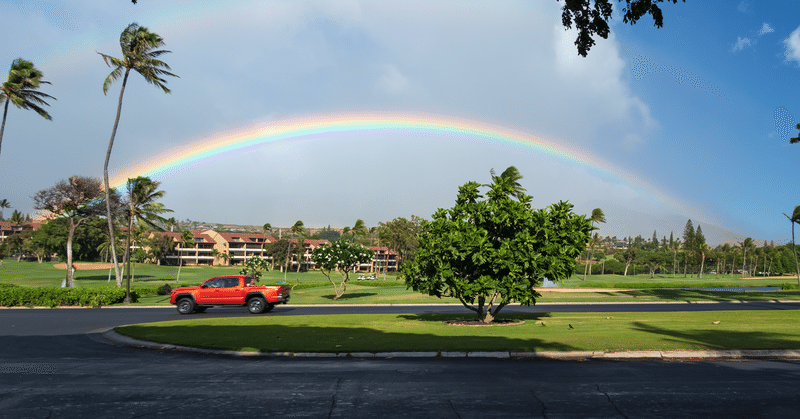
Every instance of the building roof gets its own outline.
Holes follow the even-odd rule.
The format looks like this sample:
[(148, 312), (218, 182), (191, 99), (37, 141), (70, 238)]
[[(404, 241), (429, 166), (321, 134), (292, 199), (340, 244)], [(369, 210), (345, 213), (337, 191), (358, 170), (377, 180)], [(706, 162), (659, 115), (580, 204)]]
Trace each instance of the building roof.
[(230, 243), (234, 242), (255, 243), (271, 243), (276, 240), (270, 235), (263, 234), (243, 233), (216, 233), (226, 241)]
[(24, 229), (31, 228), (34, 230), (38, 230), (41, 226), (42, 222), (23, 222), (18, 224), (14, 224), (8, 221), (0, 221), (0, 229), (5, 230), (12, 230), (13, 227), (20, 227)]

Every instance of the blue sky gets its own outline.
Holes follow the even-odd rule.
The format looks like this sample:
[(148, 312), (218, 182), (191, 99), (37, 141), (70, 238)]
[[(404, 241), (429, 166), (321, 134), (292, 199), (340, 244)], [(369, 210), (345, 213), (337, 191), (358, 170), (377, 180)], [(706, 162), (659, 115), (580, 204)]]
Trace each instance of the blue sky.
[(678, 211), (645, 190), (576, 165), (512, 147), (462, 139), (390, 135), (368, 135), (270, 145), (207, 164), (162, 180), (166, 204), (177, 218), (224, 223), (288, 226), (301, 219), (310, 227), (353, 225), (360, 217), (369, 225), (413, 214), (428, 218), (437, 208), (452, 206), (458, 187), (468, 181), (489, 182), (489, 170), (517, 166), (537, 207), (568, 199), (581, 214), (600, 206), (608, 216), (601, 235), (680, 236), (687, 219), (700, 224), (712, 243), (749, 237), (784, 242), (790, 239), (790, 225), (782, 214), (800, 203), (792, 169), (797, 167), (800, 146), (787, 144), (800, 113), (800, 29), (797, 22), (800, 2), (710, 1), (663, 5), (664, 27), (656, 30), (648, 16), (632, 27), (615, 15), (609, 40), (600, 39), (587, 58), (579, 57), (573, 43), (575, 34), (562, 28), (559, 1), (319, 1), (231, 2), (142, 0), (136, 6), (125, 0), (46, 1), (0, 0), (0, 79), (17, 56), (33, 61), (51, 83), (41, 90), (56, 97), (49, 109), (54, 121), (12, 107), (9, 111), (0, 158), (0, 195), (22, 212), (32, 212), (32, 194), (74, 174), (100, 177), (120, 86), (116, 83), (105, 97), (100, 86), (110, 70), (96, 52), (119, 55), (118, 34), (133, 21), (161, 35), (172, 52), (163, 58), (181, 78), (169, 80), (170, 96), (131, 75), (110, 167), (116, 171), (216, 133), (297, 116), (349, 112), (413, 112), (465, 118), (511, 128), (555, 141), (619, 168), (683, 205)]

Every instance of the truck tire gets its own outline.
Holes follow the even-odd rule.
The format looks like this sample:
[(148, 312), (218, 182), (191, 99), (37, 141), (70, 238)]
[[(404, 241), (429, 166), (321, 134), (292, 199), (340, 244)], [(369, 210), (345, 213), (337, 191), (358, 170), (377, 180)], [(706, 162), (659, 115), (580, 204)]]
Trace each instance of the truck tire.
[(252, 314), (260, 314), (266, 311), (268, 305), (266, 301), (263, 297), (252, 297), (247, 303), (248, 311)]
[(267, 313), (271, 311), (275, 306), (275, 304), (273, 303), (268, 303), (263, 313)]
[(176, 306), (178, 312), (183, 315), (187, 315), (193, 313), (195, 309), (195, 302), (190, 297), (185, 297), (178, 300)]

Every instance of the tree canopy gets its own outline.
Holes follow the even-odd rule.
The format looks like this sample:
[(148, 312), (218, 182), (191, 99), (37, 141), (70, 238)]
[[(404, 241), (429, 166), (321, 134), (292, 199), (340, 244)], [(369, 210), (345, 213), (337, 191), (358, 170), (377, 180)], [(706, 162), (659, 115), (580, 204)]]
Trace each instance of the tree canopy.
[[(572, 205), (563, 201), (538, 211), (530, 206), (531, 197), (521, 192), (517, 184), (518, 176), (493, 176), (485, 196), (479, 192), (480, 184), (470, 181), (459, 188), (455, 206), (449, 209), (438, 209), (430, 223), (424, 220), (414, 261), (404, 263), (401, 268), (408, 287), (416, 291), (437, 297), (450, 296), (457, 298), (466, 308), (476, 313), (480, 322), (492, 322), (503, 307), (512, 302), (531, 305), (539, 295), (534, 289), (545, 277), (558, 282), (572, 275), (576, 267), (576, 258), (585, 247), (593, 227), (587, 217), (572, 213)], [(505, 171), (511, 175), (517, 171)]]
[[(335, 294), (333, 299), (337, 300), (345, 293), (347, 283), (349, 279), (349, 273), (355, 271), (360, 264), (370, 262), (374, 256), (374, 252), (358, 244), (348, 242), (340, 239), (329, 246), (325, 245), (317, 247), (312, 251), (312, 259), (315, 263), (316, 267), (327, 277), (333, 286)], [(330, 275), (335, 271), (339, 272), (342, 276), (342, 280), (338, 286)]]
[[(574, 43), (580, 55), (586, 57), (591, 47), (595, 45), (594, 35), (607, 39), (609, 32), (608, 21), (612, 18), (614, 0), (565, 0), (562, 9), (562, 25), (568, 29), (575, 27), (579, 33)], [(646, 14), (650, 14), (654, 21), (654, 25), (660, 29), (663, 25), (663, 15), (658, 3), (667, 2), (677, 3), (679, 0), (625, 0), (626, 5), (622, 8), (623, 16), (623, 22), (633, 25)]]

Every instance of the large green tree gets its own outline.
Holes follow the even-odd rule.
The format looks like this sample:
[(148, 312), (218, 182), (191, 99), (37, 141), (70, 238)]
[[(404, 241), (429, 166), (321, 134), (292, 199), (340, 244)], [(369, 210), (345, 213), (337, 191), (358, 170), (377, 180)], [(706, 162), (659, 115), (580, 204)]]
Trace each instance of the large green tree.
[(387, 222), (380, 222), (379, 227), (378, 236), (381, 243), (396, 253), (399, 257), (401, 262), (413, 260), (418, 244), (418, 234), (421, 232), (423, 219), (413, 214), (410, 219), (399, 217)]
[[(120, 43), (122, 58), (118, 58), (105, 54), (99, 53), (107, 65), (113, 69), (103, 83), (103, 91), (106, 95), (112, 83), (122, 77), (123, 79), (118, 102), (116, 116), (108, 146), (104, 166), (104, 184), (106, 196), (110, 193), (108, 167), (114, 142), (120, 119), (124, 93), (130, 71), (132, 70), (140, 74), (147, 82), (161, 88), (166, 94), (171, 92), (165, 85), (166, 81), (162, 76), (178, 76), (168, 71), (171, 67), (157, 58), (170, 51), (156, 49), (164, 45), (163, 39), (159, 35), (152, 33), (145, 27), (132, 22), (122, 33), (120, 37)], [(117, 283), (121, 285), (121, 273), (117, 263), (117, 258), (115, 247), (111, 246), (112, 255)], [(113, 220), (111, 207), (107, 206), (108, 227), (112, 242), (114, 242)]]
[(50, 106), (44, 99), (51, 99), (56, 100), (55, 98), (38, 90), (41, 84), (51, 84), (41, 79), (43, 75), (41, 71), (35, 68), (34, 64), (21, 58), (17, 58), (12, 63), (9, 73), (8, 80), (0, 86), (0, 104), (5, 102), (2, 121), (0, 124), (0, 147), (2, 142), (9, 104), (12, 103), (18, 108), (28, 110), (32, 109), (47, 120), (53, 120), (49, 113), (41, 106)]
[(118, 208), (118, 206), (108, 201), (118, 201), (113, 194), (112, 199), (106, 199), (100, 179), (82, 176), (73, 176), (66, 180), (62, 180), (56, 183), (53, 187), (38, 191), (33, 198), (35, 209), (47, 211), (53, 218), (60, 217), (66, 218), (68, 223), (68, 230), (66, 244), (66, 287), (74, 287), (72, 270), (73, 254), (73, 240), (76, 231), (80, 225), (91, 217), (103, 213), (104, 206), (108, 202), (108, 208)]
[(537, 210), (531, 207), (531, 197), (518, 190), (514, 176), (494, 176), (485, 197), (479, 190), (481, 184), (469, 182), (460, 187), (454, 207), (436, 211), (431, 222), (423, 222), (416, 255), (413, 261), (402, 264), (402, 270), (407, 286), (419, 292), (438, 297), (451, 296), (459, 300), (464, 307), (476, 313), (480, 322), (491, 323), (504, 307), (512, 302), (531, 305), (539, 295), (534, 288), (545, 278), (558, 281), (568, 278), (575, 272), (576, 258), (589, 240), (592, 227), (586, 216), (573, 214), (571, 204), (562, 202)]
[[(354, 272), (360, 264), (370, 262), (374, 256), (374, 252), (358, 244), (348, 242), (343, 240), (340, 240), (330, 245), (324, 245), (315, 248), (312, 253), (312, 259), (323, 274), (328, 278), (332, 285), (334, 290), (334, 295), (333, 300), (337, 300), (344, 295), (349, 277), (350, 272)], [(338, 286), (331, 276), (332, 272), (339, 272), (342, 277), (341, 281)]]
[(125, 210), (124, 214), (128, 222), (127, 229), (124, 261), (126, 268), (126, 296), (124, 302), (130, 303), (131, 262), (130, 257), (131, 239), (134, 229), (138, 227), (146, 227), (158, 231), (163, 231), (162, 225), (166, 224), (167, 220), (159, 214), (167, 212), (172, 212), (172, 210), (165, 208), (163, 204), (156, 201), (163, 197), (165, 192), (158, 190), (161, 182), (153, 181), (147, 177), (140, 176), (135, 178), (129, 178), (126, 183)]
[[(610, 31), (608, 21), (612, 18), (614, 1), (610, 0), (565, 0), (562, 9), (562, 23), (565, 28), (576, 27), (578, 35), (574, 43), (580, 55), (585, 57), (595, 43), (594, 36), (599, 36), (606, 40)], [(655, 26), (659, 28), (663, 27), (663, 15), (658, 3), (667, 2), (677, 3), (679, 0), (625, 0), (626, 5), (622, 9), (623, 22), (633, 25), (641, 18), (647, 14), (651, 14)]]

